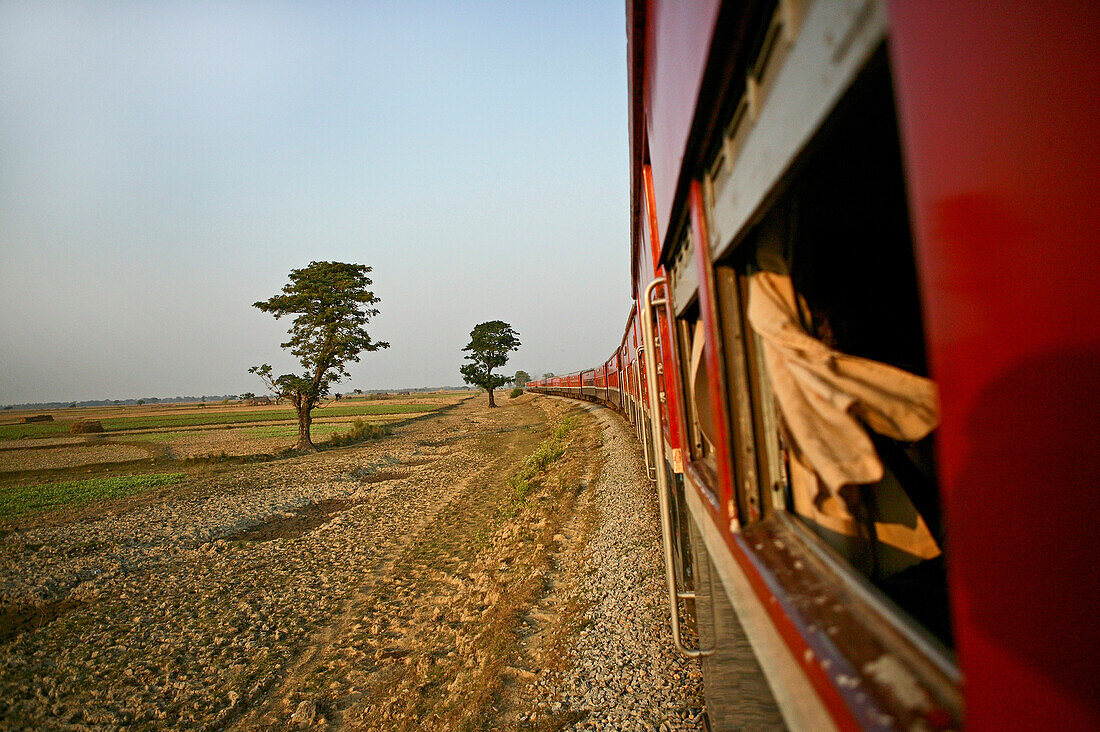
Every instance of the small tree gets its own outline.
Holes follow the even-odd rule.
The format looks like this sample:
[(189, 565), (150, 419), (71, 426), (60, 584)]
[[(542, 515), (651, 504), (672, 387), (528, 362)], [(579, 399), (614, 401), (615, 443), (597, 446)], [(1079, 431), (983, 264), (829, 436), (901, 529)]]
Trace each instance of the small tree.
[(257, 374), (277, 396), (288, 398), (297, 410), (299, 426), (296, 450), (316, 451), (310, 435), (312, 411), (335, 383), (348, 376), (347, 363), (360, 361), (359, 354), (389, 347), (388, 342), (374, 341), (364, 328), (379, 311), (375, 306), (380, 300), (368, 288), (373, 281), (366, 275), (373, 270), (366, 265), (316, 261), (301, 269), (292, 270), (281, 294), (253, 304), (261, 310), (272, 313), (276, 319), (292, 314), (296, 315), (289, 331), (290, 339), (281, 345), (299, 359), (303, 369), (302, 375), (284, 374), (275, 378), (269, 364), (250, 367), (249, 372)]
[(496, 407), (493, 390), (509, 382), (509, 377), (492, 373), (494, 368), (503, 367), (507, 362), (509, 352), (517, 350), (521, 345), (517, 334), (509, 324), (497, 320), (478, 324), (470, 333), (471, 339), (469, 344), (461, 350), (469, 352), (464, 358), (472, 362), (459, 367), (465, 382), (485, 389), (488, 393), (489, 404), (490, 408)]

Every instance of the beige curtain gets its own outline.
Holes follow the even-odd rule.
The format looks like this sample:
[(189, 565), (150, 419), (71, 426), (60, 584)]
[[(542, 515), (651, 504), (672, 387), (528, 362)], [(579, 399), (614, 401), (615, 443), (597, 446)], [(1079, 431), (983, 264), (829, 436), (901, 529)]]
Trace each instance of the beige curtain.
[(795, 292), (789, 276), (761, 271), (749, 279), (748, 320), (763, 342), (763, 353), (772, 387), (795, 446), (833, 494), (843, 485), (874, 483), (883, 477), (883, 467), (865, 428), (900, 441), (919, 441), (939, 424), (938, 389), (932, 381), (886, 364), (840, 353), (809, 335), (801, 326)]

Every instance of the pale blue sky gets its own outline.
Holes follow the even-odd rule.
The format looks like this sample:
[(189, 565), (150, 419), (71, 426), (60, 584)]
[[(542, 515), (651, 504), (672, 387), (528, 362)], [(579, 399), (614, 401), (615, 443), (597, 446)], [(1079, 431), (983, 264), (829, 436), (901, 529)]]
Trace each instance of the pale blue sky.
[(524, 344), (507, 369), (562, 372), (601, 362), (617, 345), (629, 304), (627, 111), (625, 17), (622, 2), (399, 2), (385, 3), (169, 2), (3, 2), (0, 14), (0, 403), (261, 391), (247, 366), (266, 361), (285, 372), (294, 362), (278, 348), (287, 327), (249, 305), (278, 291), (290, 270), (317, 258), (371, 264), (382, 311), (371, 334), (392, 343), (390, 350), (366, 355), (344, 388), (384, 388), (461, 383), (458, 367), (473, 324), (498, 317), (514, 325)]

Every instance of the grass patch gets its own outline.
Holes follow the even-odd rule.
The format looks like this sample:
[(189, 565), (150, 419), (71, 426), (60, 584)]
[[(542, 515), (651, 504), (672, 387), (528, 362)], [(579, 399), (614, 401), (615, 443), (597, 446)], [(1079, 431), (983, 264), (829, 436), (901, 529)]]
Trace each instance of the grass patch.
[(511, 503), (511, 511), (515, 515), (526, 503), (534, 478), (548, 468), (552, 463), (563, 455), (565, 450), (564, 437), (577, 426), (577, 417), (567, 417), (560, 421), (553, 429), (550, 437), (542, 441), (535, 450), (525, 461), (521, 468), (509, 476), (509, 486), (512, 492)]
[(11, 486), (0, 491), (0, 517), (12, 517), (68, 505), (82, 505), (127, 496), (147, 488), (178, 484), (183, 477), (183, 473), (153, 473), (138, 475), (105, 477), (43, 484)]
[(570, 416), (562, 419), (555, 427), (552, 432), (552, 436), (557, 439), (562, 439), (577, 426), (578, 420), (577, 416)]
[(326, 443), (332, 446), (340, 446), (368, 440), (377, 439), (388, 436), (392, 433), (392, 427), (387, 424), (381, 424), (369, 423), (360, 418), (352, 423), (347, 433), (333, 433)]
[(203, 433), (195, 431), (174, 431), (172, 432), (164, 432), (135, 435), (131, 438), (140, 442), (157, 443), (166, 443)]
[[(243, 432), (250, 437), (261, 438), (271, 438), (298, 437), (298, 424), (288, 424), (286, 425), (269, 425), (256, 427), (244, 428)], [(341, 424), (313, 424), (311, 428), (311, 437), (326, 437), (331, 435), (347, 425)]]

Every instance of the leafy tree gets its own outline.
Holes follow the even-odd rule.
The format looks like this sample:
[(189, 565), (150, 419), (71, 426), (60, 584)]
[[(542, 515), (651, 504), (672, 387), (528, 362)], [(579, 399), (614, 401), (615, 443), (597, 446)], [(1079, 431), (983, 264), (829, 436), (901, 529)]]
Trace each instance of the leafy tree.
[(274, 376), (270, 364), (250, 367), (249, 372), (257, 374), (277, 396), (287, 398), (296, 408), (299, 424), (298, 440), (295, 446), (297, 450), (316, 451), (310, 436), (312, 411), (335, 383), (348, 376), (347, 363), (358, 362), (360, 353), (387, 348), (388, 342), (374, 341), (365, 329), (371, 318), (380, 314), (375, 306), (381, 301), (368, 288), (373, 282), (367, 275), (373, 269), (364, 265), (314, 260), (305, 268), (292, 270), (281, 294), (253, 304), (261, 310), (272, 313), (276, 319), (292, 314), (296, 316), (289, 331), (290, 339), (281, 345), (299, 359), (304, 373)]
[(146, 403), (145, 399), (138, 399), (136, 403), (139, 406), (143, 405)]
[(250, 400), (255, 398), (255, 394), (251, 392), (246, 392), (241, 395), (241, 399), (244, 400)]
[(517, 370), (517, 371), (512, 379), (513, 384), (518, 388), (524, 387), (526, 383), (532, 380), (530, 375), (528, 372), (521, 370)]
[(545, 379), (554, 377), (556, 375), (552, 372), (548, 372), (543, 374), (542, 378)]
[(496, 407), (493, 390), (509, 382), (509, 377), (492, 373), (494, 368), (503, 367), (507, 362), (509, 352), (517, 350), (521, 345), (517, 334), (511, 326), (503, 321), (496, 320), (478, 324), (470, 333), (471, 339), (469, 344), (461, 350), (469, 352), (464, 358), (472, 362), (459, 367), (465, 382), (485, 389), (488, 393), (490, 408)]

